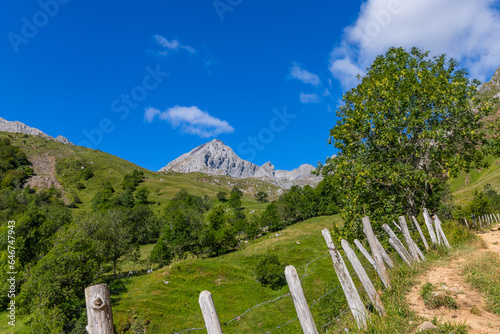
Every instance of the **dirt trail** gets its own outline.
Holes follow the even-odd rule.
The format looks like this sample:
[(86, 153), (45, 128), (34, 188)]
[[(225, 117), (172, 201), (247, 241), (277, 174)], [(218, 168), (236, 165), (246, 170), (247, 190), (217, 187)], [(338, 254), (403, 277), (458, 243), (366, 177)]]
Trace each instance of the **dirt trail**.
[[(458, 323), (466, 322), (470, 327), (470, 333), (476, 333), (480, 334), (487, 333), (500, 333), (500, 317), (487, 311), (485, 301), (481, 294), (470, 286), (461, 275), (461, 266), (465, 265), (466, 259), (459, 254), (444, 266), (433, 268), (420, 278), (418, 284), (414, 286), (407, 298), (410, 307), (414, 310), (421, 316), (430, 320), (434, 317), (440, 318), (443, 322), (448, 321)], [(454, 310), (443, 307), (433, 310), (426, 308), (420, 295), (421, 288), (427, 281), (436, 286), (439, 286), (438, 290), (447, 291), (453, 296), (459, 305), (459, 309)], [(478, 252), (491, 251), (496, 252), (500, 257), (500, 225), (497, 225), (490, 231), (479, 236), (486, 242), (486, 248), (477, 249)]]

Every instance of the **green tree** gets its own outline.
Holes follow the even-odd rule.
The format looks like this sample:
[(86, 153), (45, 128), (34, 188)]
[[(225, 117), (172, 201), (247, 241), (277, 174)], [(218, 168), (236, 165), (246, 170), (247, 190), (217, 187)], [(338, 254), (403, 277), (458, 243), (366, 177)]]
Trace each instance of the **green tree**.
[(447, 59), (445, 55), (430, 58), (428, 53), (415, 48), (408, 52), (402, 48), (390, 48), (387, 53), (376, 58), (364, 77), (357, 77), (362, 82), (343, 95), (343, 104), (337, 111), (338, 122), (330, 132), (330, 140), (338, 151), (337, 156), (328, 159), (321, 171), (334, 186), (345, 210), (346, 228), (362, 233), (359, 224), (353, 223), (366, 215), (389, 221), (402, 214), (416, 214), (421, 207), (436, 205), (430, 202), (434, 191), (450, 177), (456, 176), (460, 171), (482, 166), (487, 150), (485, 118), (492, 113), (492, 103), (477, 96), (478, 81), (468, 79), (466, 70), (460, 69), (455, 59)]
[(135, 195), (135, 199), (138, 204), (148, 204), (148, 197), (150, 193), (148, 189), (145, 187), (139, 187), (136, 192)]
[(238, 188), (235, 186), (234, 186), (230, 194), (230, 199), (229, 197), (228, 205), (232, 208), (236, 209), (241, 207), (242, 204), (241, 199), (243, 195), (242, 191)]
[(222, 191), (220, 192), (218, 192), (216, 196), (219, 201), (222, 202), (227, 202), (227, 193)]
[(262, 191), (258, 191), (254, 196), (255, 198), (258, 202), (263, 203), (268, 202), (268, 194), (266, 192)]
[(213, 209), (208, 216), (208, 225), (204, 232), (203, 243), (209, 253), (215, 256), (218, 256), (227, 252), (233, 249), (237, 246), (236, 234), (236, 230), (229, 222), (229, 218), (224, 207), (218, 206)]

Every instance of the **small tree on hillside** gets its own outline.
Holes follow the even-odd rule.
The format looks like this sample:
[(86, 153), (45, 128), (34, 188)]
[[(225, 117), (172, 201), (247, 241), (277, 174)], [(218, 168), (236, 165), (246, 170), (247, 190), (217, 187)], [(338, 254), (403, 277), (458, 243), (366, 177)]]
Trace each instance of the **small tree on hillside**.
[(487, 144), (485, 117), (492, 113), (492, 104), (477, 96), (478, 81), (471, 81), (467, 76), (466, 70), (460, 69), (455, 59), (447, 59), (445, 55), (429, 58), (429, 53), (413, 48), (409, 53), (402, 48), (390, 48), (387, 53), (376, 58), (364, 77), (358, 77), (360, 84), (343, 95), (344, 104), (337, 110), (338, 124), (330, 131), (331, 141), (338, 150), (337, 156), (328, 159), (321, 171), (334, 186), (345, 210), (348, 228), (361, 233), (360, 225), (353, 225), (363, 216), (367, 215), (390, 221), (400, 214), (417, 214), (419, 209), (425, 206), (431, 209), (437, 207), (436, 198), (433, 194), (448, 178), (456, 176), (461, 171), (484, 166)]
[(258, 202), (263, 203), (268, 202), (268, 194), (266, 192), (262, 191), (258, 191), (254, 196), (255, 198)]

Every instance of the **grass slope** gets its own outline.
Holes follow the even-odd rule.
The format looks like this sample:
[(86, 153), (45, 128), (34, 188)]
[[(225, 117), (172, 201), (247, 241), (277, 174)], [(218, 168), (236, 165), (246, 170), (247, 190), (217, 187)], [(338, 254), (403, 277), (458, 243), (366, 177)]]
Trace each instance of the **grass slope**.
[[(283, 265), (294, 265), (301, 276), (303, 275), (307, 262), (327, 253), (320, 230), (341, 222), (339, 216), (313, 218), (295, 225), (277, 233), (281, 235), (272, 234), (250, 243), (243, 249), (221, 257), (198, 260), (193, 259), (174, 263), (167, 267), (146, 275), (125, 278), (111, 284), (114, 319), (120, 332), (142, 321), (149, 323), (148, 331), (158, 333), (166, 333), (177, 332), (185, 329), (203, 327), (204, 323), (198, 304), (198, 297), (201, 291), (208, 290), (212, 293), (219, 317), (222, 322), (226, 322), (255, 305), (288, 293), (287, 286), (278, 291), (264, 287), (254, 279), (254, 271), (259, 260), (268, 253), (276, 254)], [(273, 303), (255, 309), (224, 327), (224, 333), (261, 332), (268, 331), (287, 321), (296, 318), (295, 310), (291, 297), (285, 297)], [(303, 282), (306, 297), (311, 303), (323, 294), (326, 288), (336, 277), (329, 257), (323, 257), (308, 266), (308, 273)], [(280, 332), (285, 333), (299, 333), (299, 322), (294, 322)]]
[(500, 192), (500, 160), (494, 157), (490, 157), (486, 159), (490, 166), (481, 170), (474, 170), (469, 173), (462, 173), (456, 178), (451, 180), (450, 183), (451, 190), (453, 195), (455, 204), (460, 205), (467, 205), (471, 200), (475, 190), (481, 191), (486, 184), (490, 184), (498, 192)]

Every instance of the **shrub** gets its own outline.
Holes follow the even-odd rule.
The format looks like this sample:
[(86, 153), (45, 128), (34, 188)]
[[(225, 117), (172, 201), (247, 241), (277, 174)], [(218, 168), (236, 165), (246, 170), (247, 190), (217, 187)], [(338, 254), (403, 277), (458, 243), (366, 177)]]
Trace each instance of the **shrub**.
[(272, 290), (278, 290), (286, 284), (284, 272), (284, 266), (280, 262), (276, 255), (266, 255), (258, 264), (255, 273), (256, 277), (259, 282), (265, 286), (269, 286)]
[(81, 182), (77, 182), (75, 185), (78, 190), (82, 190), (86, 188), (86, 186)]

